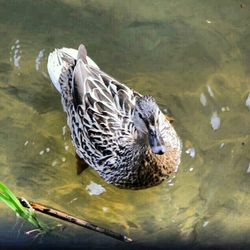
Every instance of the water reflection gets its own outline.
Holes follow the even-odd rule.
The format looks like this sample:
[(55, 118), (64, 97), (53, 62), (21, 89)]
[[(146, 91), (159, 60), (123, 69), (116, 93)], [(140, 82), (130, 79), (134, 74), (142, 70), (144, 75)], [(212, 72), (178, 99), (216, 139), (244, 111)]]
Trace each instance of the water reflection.
[(250, 93), (247, 98), (245, 103), (248, 108), (250, 109)]
[(218, 115), (216, 110), (215, 113), (214, 111), (211, 117), (211, 125), (214, 130), (216, 130), (220, 128), (220, 123), (221, 123), (220, 121), (220, 117)]
[(20, 44), (19, 40), (16, 40), (15, 44), (11, 47), (10, 56), (11, 56), (10, 58), (10, 62), (13, 62), (14, 66), (18, 68), (20, 68), (20, 64), (21, 54), (22, 52), (20, 48)]
[(45, 49), (41, 49), (43, 50), (40, 50), (35, 60), (35, 66), (37, 72), (39, 69), (40, 64), (42, 59), (43, 59), (44, 55)]

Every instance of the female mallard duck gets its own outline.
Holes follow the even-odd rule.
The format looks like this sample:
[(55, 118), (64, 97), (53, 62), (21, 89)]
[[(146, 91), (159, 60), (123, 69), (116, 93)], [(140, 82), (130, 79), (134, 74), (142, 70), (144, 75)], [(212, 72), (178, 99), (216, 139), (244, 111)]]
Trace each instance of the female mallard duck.
[(68, 125), (71, 131), (72, 139), (78, 156), (97, 171), (104, 180), (117, 186), (125, 188), (146, 188), (160, 183), (173, 172), (176, 171), (180, 162), (181, 148), (181, 142), (173, 127), (160, 110), (154, 99), (150, 96), (143, 96), (127, 87), (99, 69), (99, 67), (87, 56), (87, 52), (84, 46), (80, 45), (79, 50), (69, 49), (65, 48), (57, 49), (49, 55), (48, 62), (48, 72), (53, 83), (62, 96), (62, 104), (67, 115), (67, 119)]

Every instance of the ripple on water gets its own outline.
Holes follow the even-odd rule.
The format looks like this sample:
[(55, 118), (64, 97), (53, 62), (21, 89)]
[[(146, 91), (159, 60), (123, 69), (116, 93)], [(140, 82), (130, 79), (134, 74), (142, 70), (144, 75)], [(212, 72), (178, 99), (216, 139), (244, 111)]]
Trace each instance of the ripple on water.
[(35, 65), (36, 71), (38, 71), (42, 60), (44, 56), (45, 49), (41, 49), (43, 50), (40, 50), (35, 60)]
[(247, 169), (247, 173), (250, 173), (250, 162)]
[(11, 55), (10, 60), (12, 63), (13, 61), (14, 66), (20, 69), (20, 62), (22, 51), (20, 49), (21, 45), (20, 47), (20, 41), (17, 39), (14, 44), (11, 48), (10, 55)]
[(211, 125), (214, 130), (218, 130), (220, 127), (221, 122), (220, 118), (217, 113), (216, 111), (214, 112), (213, 113), (211, 117), (211, 122), (210, 120)]
[(203, 94), (205, 93), (201, 93), (200, 97), (200, 101), (203, 106), (206, 106), (207, 104), (207, 100), (205, 95)]
[(193, 146), (192, 148), (188, 148), (186, 151), (187, 154), (192, 158), (194, 158), (196, 154), (195, 148)]
[(245, 102), (245, 104), (248, 108), (250, 111), (250, 92)]

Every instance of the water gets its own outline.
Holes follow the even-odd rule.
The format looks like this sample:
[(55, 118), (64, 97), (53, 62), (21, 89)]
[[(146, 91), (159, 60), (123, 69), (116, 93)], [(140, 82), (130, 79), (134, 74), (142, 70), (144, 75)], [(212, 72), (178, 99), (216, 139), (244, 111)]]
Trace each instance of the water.
[[(250, 203), (249, 195), (250, 189), (249, 173), (250, 155), (250, 112), (249, 107), (250, 79), (250, 2), (229, 0), (213, 1), (147, 1), (103, 1), (99, 0), (91, 1), (28, 1), (0, 0), (0, 163), (1, 167), (0, 180), (10, 187), (17, 195), (46, 204), (128, 235), (137, 242), (130, 247), (148, 246), (165, 249), (172, 246), (197, 248), (204, 247), (249, 247), (250, 219), (249, 215)], [(58, 94), (50, 82), (46, 69), (47, 56), (54, 48), (63, 46), (77, 48), (81, 42), (85, 42), (89, 54), (102, 69), (141, 93), (153, 95), (161, 107), (175, 117), (174, 125), (184, 144), (181, 166), (173, 179), (153, 188), (137, 191), (119, 189), (105, 183), (90, 167), (78, 176), (75, 155)], [(0, 246), (42, 246), (49, 244), (68, 246), (117, 247), (124, 248), (128, 246), (104, 236), (68, 225), (59, 238), (54, 236), (46, 236), (35, 240), (24, 233), (33, 228), (16, 217), (4, 204), (0, 203)], [(41, 216), (41, 219), (53, 224), (59, 223)]]

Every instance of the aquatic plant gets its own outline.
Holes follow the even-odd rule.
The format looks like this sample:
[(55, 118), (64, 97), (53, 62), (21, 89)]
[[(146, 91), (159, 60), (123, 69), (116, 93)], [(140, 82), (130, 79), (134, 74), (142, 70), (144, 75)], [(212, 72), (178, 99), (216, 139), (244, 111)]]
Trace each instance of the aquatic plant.
[[(1, 181), (0, 184), (0, 199), (18, 215), (35, 226), (36, 227), (41, 231), (47, 232), (49, 228), (48, 227), (48, 226), (43, 223), (36, 217), (35, 210), (31, 207), (27, 208), (23, 206), (18, 198), (11, 192), (9, 188), (7, 188)], [(24, 200), (23, 198), (23, 202), (28, 202)]]
[(31, 230), (25, 233), (27, 234), (31, 234), (35, 232), (39, 232), (36, 237), (40, 235), (45, 233), (52, 232), (56, 235), (60, 236), (53, 231), (57, 228), (61, 228), (62, 224), (58, 224), (53, 227), (49, 227), (37, 219), (35, 212), (35, 210), (58, 219), (64, 220), (79, 226), (92, 230), (122, 241), (127, 242), (132, 242), (132, 239), (124, 235), (117, 233), (105, 228), (96, 225), (88, 221), (81, 219), (75, 217), (71, 215), (66, 213), (35, 202), (30, 202), (30, 203), (23, 198), (18, 198), (0, 181), (0, 199), (15, 212), (21, 217), (32, 224), (37, 227), (37, 229)]

